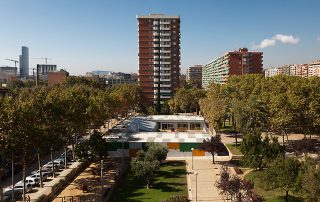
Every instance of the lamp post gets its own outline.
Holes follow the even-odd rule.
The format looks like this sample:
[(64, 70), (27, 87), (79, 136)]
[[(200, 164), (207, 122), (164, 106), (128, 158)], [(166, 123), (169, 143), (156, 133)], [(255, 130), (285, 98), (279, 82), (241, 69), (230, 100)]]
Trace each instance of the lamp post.
[[(193, 171), (189, 172), (191, 171), (187, 172), (188, 176), (190, 174), (194, 174), (196, 178), (196, 184), (195, 188), (196, 194), (195, 193), (196, 197), (196, 200), (194, 201), (197, 201), (197, 178), (198, 172), (197, 171), (191, 172)], [(191, 181), (191, 186), (192, 188), (189, 190), (192, 192), (193, 187), (192, 182), (192, 179)]]
[(192, 156), (192, 171), (193, 169), (193, 152), (194, 148), (191, 148)]
[(194, 172), (196, 179), (196, 202), (197, 200), (197, 178), (198, 172)]
[(100, 176), (101, 174), (100, 179), (101, 177), (100, 181), (101, 179), (101, 191), (103, 194), (103, 166), (104, 162), (105, 161), (101, 160), (101, 165)]

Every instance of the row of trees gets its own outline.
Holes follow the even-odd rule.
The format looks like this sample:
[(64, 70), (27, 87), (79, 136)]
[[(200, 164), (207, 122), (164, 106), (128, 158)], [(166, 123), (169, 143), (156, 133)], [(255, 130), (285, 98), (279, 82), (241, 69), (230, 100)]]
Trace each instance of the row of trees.
[[(129, 109), (133, 109), (138, 105), (140, 90), (137, 85), (123, 85), (107, 90), (101, 89), (92, 82), (81, 78), (71, 78), (61, 84), (51, 87), (44, 86), (35, 88), (21, 87), (17, 87), (10, 89), (10, 95), (0, 100), (0, 151), (1, 155), (0, 170), (0, 178), (2, 177), (9, 162), (15, 160), (23, 162), (23, 179), (25, 179), (25, 170), (32, 157), (37, 156), (40, 173), (41, 171), (41, 156), (51, 153), (51, 157), (54, 151), (63, 147), (67, 150), (67, 145), (75, 145), (78, 137), (86, 133), (89, 129), (98, 128), (106, 123), (105, 121), (120, 114), (125, 114)], [(67, 152), (65, 152), (65, 168), (67, 165)], [(23, 196), (25, 200), (25, 190)]]
[[(307, 138), (308, 135), (319, 135), (320, 129), (320, 78), (317, 77), (306, 79), (298, 77), (280, 76), (266, 78), (261, 75), (245, 75), (243, 76), (235, 76), (228, 79), (228, 83), (224, 85), (211, 84), (206, 97), (200, 100), (200, 108), (211, 130), (215, 130), (218, 137), (221, 128), (225, 122), (229, 122), (234, 132), (243, 134), (243, 140), (239, 149), (244, 155), (243, 162), (252, 168), (262, 170), (263, 175), (262, 180), (265, 184), (265, 189), (274, 189), (279, 188), (285, 192), (287, 201), (289, 191), (302, 193), (311, 201), (318, 201), (317, 195), (319, 192), (319, 172), (316, 168), (316, 161), (311, 161), (302, 163), (291, 158), (285, 158), (285, 150), (284, 145), (280, 145), (277, 138), (270, 138), (269, 132), (283, 135), (283, 142), (288, 133), (304, 133), (305, 139), (294, 141), (289, 141), (286, 148), (298, 154), (305, 153), (309, 151), (316, 151), (316, 145), (315, 141)], [(262, 137), (262, 132), (266, 132), (266, 136)], [(228, 190), (232, 192), (232, 185)], [(238, 200), (236, 194), (234, 199)], [(309, 179), (310, 184), (306, 185)], [(241, 187), (240, 183), (237, 187)], [(238, 182), (236, 179), (234, 183)]]
[(177, 89), (177, 90), (174, 97), (170, 100), (169, 100), (168, 104), (171, 112), (174, 113), (182, 112), (185, 113), (191, 113), (196, 112), (197, 114), (200, 109), (199, 105), (199, 101), (200, 99), (205, 97), (205, 91), (200, 89), (188, 86), (185, 86), (185, 87)]
[(302, 133), (306, 135), (319, 134), (320, 130), (320, 78), (316, 77), (305, 79), (306, 78), (279, 75), (279, 76), (266, 78), (262, 75), (249, 74), (249, 75), (230, 77), (226, 85), (220, 85), (212, 83), (207, 93), (207, 97), (200, 100), (200, 107), (203, 114), (211, 129), (219, 131), (224, 121), (229, 121), (235, 130), (244, 134), (249, 131), (262, 131), (273, 132), (285, 135), (290, 132)]
[(287, 158), (279, 157), (268, 164), (266, 169), (262, 172), (261, 178), (266, 190), (270, 190), (279, 189), (285, 191), (285, 197), (286, 201), (289, 201), (289, 192), (298, 193), (305, 196), (308, 201), (319, 201), (320, 199), (319, 190), (320, 192), (320, 170), (314, 165), (316, 164), (313, 159), (307, 158), (305, 162), (301, 162), (295, 159), (291, 158)]

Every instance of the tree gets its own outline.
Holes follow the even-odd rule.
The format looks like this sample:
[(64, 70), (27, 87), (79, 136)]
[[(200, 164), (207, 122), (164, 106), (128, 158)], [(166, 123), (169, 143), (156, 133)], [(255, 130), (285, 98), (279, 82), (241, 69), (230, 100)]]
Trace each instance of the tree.
[(313, 139), (310, 139), (304, 138), (300, 140), (292, 140), (288, 142), (287, 150), (293, 152), (297, 155), (302, 155), (300, 154), (306, 155), (306, 153), (310, 153), (311, 152), (315, 153), (317, 150), (316, 148), (317, 140)]
[(263, 182), (265, 183), (265, 187), (267, 190), (271, 190), (279, 188), (284, 191), (285, 191), (285, 200), (288, 201), (289, 191), (296, 192), (298, 187), (300, 187), (298, 184), (297, 176), (298, 176), (301, 165), (297, 160), (290, 158), (286, 158), (280, 157), (268, 164), (267, 168), (264, 172), (263, 177)]
[(90, 162), (93, 160), (99, 161), (104, 159), (108, 154), (108, 145), (105, 139), (103, 139), (100, 133), (95, 130), (94, 130), (93, 134), (90, 136), (89, 140), (86, 140), (76, 145), (74, 152), (78, 159), (83, 162)]
[(221, 137), (220, 135), (216, 135), (209, 138), (207, 138), (203, 140), (203, 142), (200, 146), (200, 148), (210, 153), (211, 153), (213, 160), (213, 164), (215, 163), (215, 159), (214, 157), (215, 153), (220, 152), (223, 147), (223, 145), (221, 141)]
[(152, 185), (155, 176), (155, 172), (159, 169), (160, 164), (159, 161), (155, 160), (156, 161), (141, 160), (137, 158), (136, 158), (131, 161), (131, 170), (135, 176), (141, 178), (145, 180), (147, 185), (147, 189), (149, 189)]
[(242, 179), (239, 176), (235, 175), (231, 176), (228, 167), (224, 166), (222, 166), (220, 173), (220, 179), (219, 179), (215, 182), (215, 186), (220, 190), (220, 194), (229, 195), (231, 196), (231, 200), (239, 202), (244, 201), (251, 201), (251, 200), (254, 196), (261, 199), (261, 197), (255, 194), (254, 194), (253, 190), (254, 186), (253, 182)]
[(155, 143), (148, 143), (145, 151), (141, 150), (137, 152), (137, 157), (132, 160), (131, 163), (131, 170), (136, 177), (140, 177), (144, 179), (146, 181), (147, 185), (147, 189), (149, 189), (152, 185), (155, 176), (155, 172), (159, 169), (161, 161), (165, 160), (168, 152), (167, 148), (166, 148), (159, 144)]
[(320, 190), (320, 171), (318, 170), (314, 170), (316, 171), (308, 171), (305, 175), (304, 179), (303, 180), (303, 188), (306, 194), (306, 198), (310, 201), (319, 201), (320, 199), (320, 194), (319, 196)]
[(207, 123), (209, 124), (209, 128), (212, 130), (214, 129), (218, 134), (222, 125), (223, 119), (225, 116), (226, 109), (227, 105), (227, 101), (224, 93), (221, 86), (217, 84), (212, 84), (209, 89), (207, 93), (207, 97), (205, 98), (200, 99), (199, 104), (200, 102), (200, 108)]
[(277, 158), (278, 155), (284, 152), (283, 149), (278, 142), (276, 138), (272, 138), (271, 141), (268, 136), (266, 137), (262, 140), (261, 136), (259, 132), (250, 132), (246, 134), (245, 134), (242, 142), (240, 146), (240, 149), (244, 156), (243, 159), (244, 163), (249, 166), (253, 168), (257, 168), (261, 171), (267, 161)]
[(161, 145), (156, 143), (150, 142), (151, 143), (147, 143), (146, 148), (147, 146), (147, 151), (145, 155), (145, 158), (150, 161), (156, 160), (160, 162), (160, 163), (166, 159), (167, 157), (168, 149), (165, 147)]
[(178, 112), (182, 112), (187, 113), (187, 112), (191, 113), (196, 112), (198, 115), (199, 105), (199, 100), (204, 97), (205, 97), (205, 93), (203, 90), (196, 88), (190, 88), (186, 86), (186, 87), (181, 88), (177, 89), (177, 90), (174, 97), (169, 101), (169, 105), (172, 112), (176, 113)]
[(114, 108), (115, 106), (117, 113), (122, 115), (125, 116), (129, 110), (132, 110), (139, 106), (141, 92), (141, 88), (136, 84), (120, 84), (122, 85), (117, 85), (112, 87), (109, 91), (109, 95), (115, 99), (116, 106), (115, 104)]

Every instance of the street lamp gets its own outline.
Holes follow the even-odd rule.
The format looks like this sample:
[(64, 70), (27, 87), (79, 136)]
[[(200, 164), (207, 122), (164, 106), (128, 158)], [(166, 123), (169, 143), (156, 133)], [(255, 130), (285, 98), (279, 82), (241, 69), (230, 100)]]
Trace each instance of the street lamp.
[(191, 148), (192, 156), (192, 171), (193, 169), (193, 152), (194, 148)]
[[(196, 200), (194, 201), (197, 201), (197, 178), (198, 172), (196, 171), (192, 172), (187, 172), (188, 176), (190, 174), (194, 174), (196, 178), (196, 184), (195, 188), (196, 194), (195, 193), (196, 197)], [(191, 187), (192, 185), (192, 179), (191, 181)], [(191, 191), (193, 190), (191, 189), (190, 189)]]
[(194, 172), (194, 173), (196, 177), (196, 202), (197, 200), (197, 178), (198, 172)]

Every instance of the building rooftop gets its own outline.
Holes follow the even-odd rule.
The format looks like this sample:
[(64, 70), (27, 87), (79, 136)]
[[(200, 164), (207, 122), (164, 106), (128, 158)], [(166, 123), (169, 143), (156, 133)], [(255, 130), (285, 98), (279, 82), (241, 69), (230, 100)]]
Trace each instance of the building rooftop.
[(179, 115), (150, 115), (152, 116), (148, 116), (147, 119), (153, 121), (204, 121), (204, 118), (201, 116), (193, 116)]
[(137, 19), (142, 18), (151, 18), (156, 19), (160, 18), (171, 19), (180, 19), (180, 16), (175, 15), (171, 15), (157, 14), (150, 14), (148, 15), (137, 15)]

